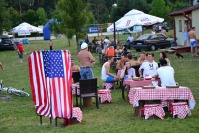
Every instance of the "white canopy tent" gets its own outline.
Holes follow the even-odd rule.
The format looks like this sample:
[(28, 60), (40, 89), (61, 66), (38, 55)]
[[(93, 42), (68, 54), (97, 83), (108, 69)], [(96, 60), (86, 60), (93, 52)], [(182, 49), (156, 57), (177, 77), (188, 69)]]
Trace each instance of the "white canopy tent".
[(19, 36), (22, 35), (20, 36), (29, 35), (34, 32), (39, 32), (40, 34), (43, 30), (42, 29), (35, 26), (29, 24), (29, 23), (23, 22), (25, 23), (22, 23), (19, 25), (13, 28), (11, 32), (16, 33), (18, 33)]
[[(144, 12), (137, 10), (134, 9), (132, 10), (127, 13), (121, 18), (117, 21), (115, 23), (116, 30), (123, 30), (129, 28), (133, 26), (139, 25), (140, 26), (146, 26), (151, 25), (157, 23), (161, 23), (165, 20), (162, 18), (161, 18), (147, 14), (144, 13)], [(114, 30), (113, 24), (111, 25), (107, 28), (107, 32), (115, 31)]]

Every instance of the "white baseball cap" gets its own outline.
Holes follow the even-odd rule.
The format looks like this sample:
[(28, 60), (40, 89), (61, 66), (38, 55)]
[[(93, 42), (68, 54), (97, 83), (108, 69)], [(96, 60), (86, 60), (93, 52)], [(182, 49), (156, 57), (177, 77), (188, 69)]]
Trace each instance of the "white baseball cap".
[(81, 44), (81, 49), (84, 49), (88, 47), (88, 44), (84, 42)]

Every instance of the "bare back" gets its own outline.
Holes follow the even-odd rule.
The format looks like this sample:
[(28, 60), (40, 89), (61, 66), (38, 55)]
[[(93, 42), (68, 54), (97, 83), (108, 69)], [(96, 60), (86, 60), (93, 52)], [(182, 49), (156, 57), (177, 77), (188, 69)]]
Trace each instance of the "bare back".
[(89, 51), (85, 50), (83, 50), (79, 52), (78, 55), (78, 59), (80, 63), (80, 67), (92, 66), (90, 65), (96, 60), (94, 58)]
[(190, 30), (188, 34), (189, 38), (190, 39), (196, 39), (196, 35), (194, 30), (191, 30), (191, 32)]

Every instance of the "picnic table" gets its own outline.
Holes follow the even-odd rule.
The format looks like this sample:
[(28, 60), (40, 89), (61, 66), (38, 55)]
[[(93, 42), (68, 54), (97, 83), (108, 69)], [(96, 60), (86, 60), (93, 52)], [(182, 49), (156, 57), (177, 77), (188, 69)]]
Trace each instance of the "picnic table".
[(131, 88), (128, 95), (129, 99), (129, 103), (132, 104), (135, 110), (135, 116), (139, 116), (140, 114), (140, 110), (144, 105), (145, 104), (141, 101), (147, 101), (160, 100), (158, 101), (165, 100), (187, 100), (190, 109), (194, 109), (196, 103), (191, 90), (187, 87), (183, 87), (181, 86), (178, 88), (172, 88), (160, 87), (153, 89), (143, 89), (140, 87)]

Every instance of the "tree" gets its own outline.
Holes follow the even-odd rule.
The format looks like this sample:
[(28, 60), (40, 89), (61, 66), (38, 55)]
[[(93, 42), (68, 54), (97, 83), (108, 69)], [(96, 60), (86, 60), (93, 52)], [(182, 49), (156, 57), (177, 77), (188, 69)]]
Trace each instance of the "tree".
[(36, 12), (33, 10), (28, 10), (24, 15), (23, 13), (22, 20), (33, 25), (36, 25), (37, 24), (37, 20), (38, 18)]
[(47, 21), (47, 16), (45, 11), (44, 8), (38, 8), (36, 12), (36, 14), (38, 18), (36, 23), (38, 24), (36, 25), (44, 25)]
[(11, 28), (11, 24), (9, 20), (9, 14), (7, 10), (7, 6), (4, 1), (5, 0), (0, 0), (0, 34), (4, 33), (3, 32), (3, 30), (9, 30)]
[(152, 2), (151, 9), (149, 13), (156, 16), (167, 19), (166, 15), (167, 17), (167, 15), (171, 10), (168, 6), (167, 7), (164, 0), (153, 0)]
[(22, 22), (21, 17), (18, 11), (11, 7), (8, 9), (9, 14), (9, 18), (11, 23), (11, 27), (14, 27), (18, 25)]
[(68, 38), (72, 38), (73, 35), (77, 36), (76, 37), (77, 50), (79, 50), (79, 38), (83, 37), (84, 34), (81, 32), (88, 20), (87, 13), (87, 5), (82, 2), (82, 0), (60, 0), (57, 5), (56, 8), (58, 15), (59, 17), (60, 15), (60, 24), (63, 28), (62, 29), (63, 33), (65, 33), (66, 34)]

